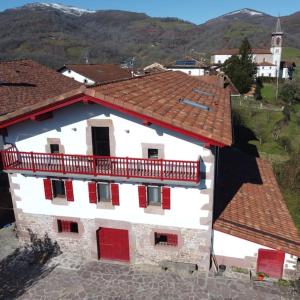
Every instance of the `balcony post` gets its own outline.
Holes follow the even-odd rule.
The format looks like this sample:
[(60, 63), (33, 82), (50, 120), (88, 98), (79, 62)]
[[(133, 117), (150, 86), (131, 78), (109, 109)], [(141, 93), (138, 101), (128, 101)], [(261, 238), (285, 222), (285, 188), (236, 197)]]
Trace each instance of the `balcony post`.
[(96, 160), (94, 155), (92, 156), (93, 160), (92, 162), (93, 164), (93, 175), (96, 176), (97, 175), (96, 164)]
[(128, 157), (126, 157), (126, 177), (129, 178), (129, 168)]
[(163, 161), (164, 160), (160, 159), (160, 166), (161, 172), (160, 177), (162, 181), (164, 180), (163, 167)]
[(33, 172), (37, 172), (36, 171), (34, 160), (33, 152), (31, 150), (30, 154), (31, 156), (31, 160), (32, 170)]
[(64, 154), (61, 154), (62, 167), (62, 171), (64, 175), (66, 173), (65, 170), (64, 158)]

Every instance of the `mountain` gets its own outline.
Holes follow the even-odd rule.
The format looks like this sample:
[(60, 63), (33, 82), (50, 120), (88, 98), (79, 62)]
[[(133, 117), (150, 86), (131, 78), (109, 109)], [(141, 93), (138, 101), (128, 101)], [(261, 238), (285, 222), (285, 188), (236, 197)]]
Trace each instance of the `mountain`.
[[(65, 6), (60, 4), (32, 3), (21, 7), (0, 12), (0, 59), (8, 60), (24, 57), (31, 58), (55, 68), (67, 63), (84, 63), (87, 57), (90, 62), (106, 62), (117, 63), (129, 57), (135, 57), (138, 65), (144, 65), (155, 61), (168, 62), (184, 55), (207, 56), (213, 51), (225, 47), (238, 47), (243, 37), (248, 37), (253, 47), (270, 47), (270, 35), (275, 26), (276, 18), (261, 12), (247, 8), (231, 12), (200, 25), (195, 24), (175, 18), (153, 18), (143, 13), (109, 10), (92, 11), (74, 7)], [(300, 12), (282, 18), (282, 26), (285, 33), (284, 42), (286, 46), (300, 49)]]

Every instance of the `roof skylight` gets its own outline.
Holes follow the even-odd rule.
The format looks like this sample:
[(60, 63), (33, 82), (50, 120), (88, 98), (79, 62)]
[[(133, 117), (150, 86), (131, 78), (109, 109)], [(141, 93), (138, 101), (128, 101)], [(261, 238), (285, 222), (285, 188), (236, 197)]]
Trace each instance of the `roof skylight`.
[(198, 108), (205, 111), (212, 111), (212, 109), (211, 108), (207, 106), (194, 101), (186, 98), (182, 98), (178, 101), (181, 103), (192, 106), (193, 107)]
[(199, 94), (208, 96), (212, 96), (215, 95), (207, 92), (205, 92), (197, 88), (194, 88), (192, 91)]

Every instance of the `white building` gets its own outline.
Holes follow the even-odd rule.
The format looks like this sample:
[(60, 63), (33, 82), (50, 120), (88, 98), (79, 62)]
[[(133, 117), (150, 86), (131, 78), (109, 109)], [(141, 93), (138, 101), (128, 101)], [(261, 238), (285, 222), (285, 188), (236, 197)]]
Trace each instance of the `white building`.
[[(223, 241), (229, 242), (237, 237), (242, 240), (234, 243), (241, 250), (232, 253), (235, 265), (243, 264), (236, 255), (247, 256), (249, 249), (243, 249), (244, 244), (256, 242), (258, 254), (252, 253), (255, 267), (265, 266), (265, 257), (259, 253), (271, 248), (271, 254), (279, 257), (293, 255), (287, 264), (275, 259), (275, 264), (281, 268), (284, 276), (296, 265), (296, 256), (300, 256), (300, 241), (295, 227), (284, 204), (272, 171), (268, 170), (268, 176), (263, 177), (263, 183), (254, 178), (250, 189), (247, 182), (241, 181), (242, 177), (238, 170), (233, 175), (219, 167), (218, 158), (221, 149), (232, 144), (230, 92), (226, 89), (197, 80), (180, 72), (164, 72), (100, 85), (91, 88), (80, 87), (50, 98), (33, 98), (34, 92), (21, 103), (17, 102), (15, 111), (0, 115), (0, 129), (5, 128), (4, 144), (5, 150), (1, 152), (4, 170), (8, 173), (18, 233), (21, 240), (28, 240), (27, 228), (40, 235), (47, 232), (51, 238), (57, 241), (63, 251), (93, 259), (120, 261), (133, 264), (157, 264), (165, 260), (193, 264), (201, 270), (208, 270), (213, 249), (221, 263), (230, 263), (227, 245), (221, 246)], [(270, 196), (274, 204), (267, 209), (258, 208), (264, 222), (248, 223), (247, 234), (232, 229), (234, 224), (228, 223), (227, 208), (214, 218), (213, 211), (224, 199), (233, 204), (240, 193), (251, 197), (263, 194), (256, 189), (261, 186), (274, 192)], [(223, 186), (219, 180), (220, 172), (232, 181)], [(248, 217), (243, 208), (247, 206), (248, 200), (237, 214)], [(31, 91), (37, 91), (39, 86), (31, 85)], [(254, 233), (261, 230), (259, 242)], [(220, 193), (215, 192), (222, 186), (227, 188)], [(245, 163), (244, 175), (250, 170)], [(10, 92), (14, 94), (15, 86), (11, 85)], [(282, 277), (277, 272), (273, 277)], [(288, 229), (288, 236), (282, 241)], [(274, 238), (274, 225), (277, 231)], [(259, 169), (263, 176), (264, 169)]]
[(131, 78), (132, 76), (131, 72), (127, 69), (121, 68), (120, 66), (111, 64), (67, 64), (57, 71), (64, 75), (88, 86), (93, 85), (97, 83), (101, 83), (120, 79)]
[(198, 61), (198, 60), (191, 58), (186, 58), (188, 59), (177, 60), (174, 62), (165, 66), (166, 69), (174, 71), (180, 71), (188, 75), (193, 76), (204, 76), (204, 75), (209, 73), (209, 67), (203, 63)]
[[(272, 33), (271, 46), (269, 49), (264, 49), (252, 48), (252, 56), (253, 62), (257, 63), (257, 77), (266, 77), (275, 78), (278, 76), (285, 79), (290, 78), (287, 75), (287, 71), (283, 69), (281, 58), (282, 58), (283, 40), (283, 36), (284, 34), (281, 28), (280, 19), (278, 18), (275, 31)], [(225, 61), (234, 55), (239, 55), (239, 49), (222, 49), (215, 52), (211, 57), (211, 64), (219, 66), (225, 63)]]

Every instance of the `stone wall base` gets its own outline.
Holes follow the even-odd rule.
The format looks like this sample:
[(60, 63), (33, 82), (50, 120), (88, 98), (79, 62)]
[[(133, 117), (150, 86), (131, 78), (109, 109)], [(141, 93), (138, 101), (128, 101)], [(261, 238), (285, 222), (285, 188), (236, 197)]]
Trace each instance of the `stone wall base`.
[[(24, 242), (29, 241), (28, 229), (42, 238), (46, 232), (53, 241), (57, 241), (62, 251), (70, 253), (72, 255), (81, 256), (88, 259), (90, 258), (94, 259), (98, 259), (97, 230), (102, 227), (122, 229), (127, 229), (129, 234), (130, 260), (130, 264), (150, 264), (157, 265), (160, 261), (165, 260), (197, 264), (199, 270), (208, 271), (210, 264), (210, 242), (211, 240), (210, 231), (202, 230), (150, 225), (144, 224), (134, 224), (129, 222), (98, 219), (84, 219), (31, 214), (24, 213), (18, 209), (18, 231), (20, 240)], [(154, 236), (154, 232), (176, 234), (178, 237), (178, 246), (155, 245)], [(58, 233), (57, 219), (74, 221), (78, 223), (79, 233)]]
[[(255, 275), (256, 273), (256, 269), (257, 257), (252, 257), (248, 256), (244, 258), (237, 258), (217, 255), (216, 258), (219, 265), (222, 264), (226, 266), (227, 268), (234, 267), (241, 268), (247, 270), (253, 274)], [(295, 280), (299, 278), (300, 272), (296, 260), (293, 266), (293, 269), (289, 268), (284, 264), (283, 273), (283, 279)]]

